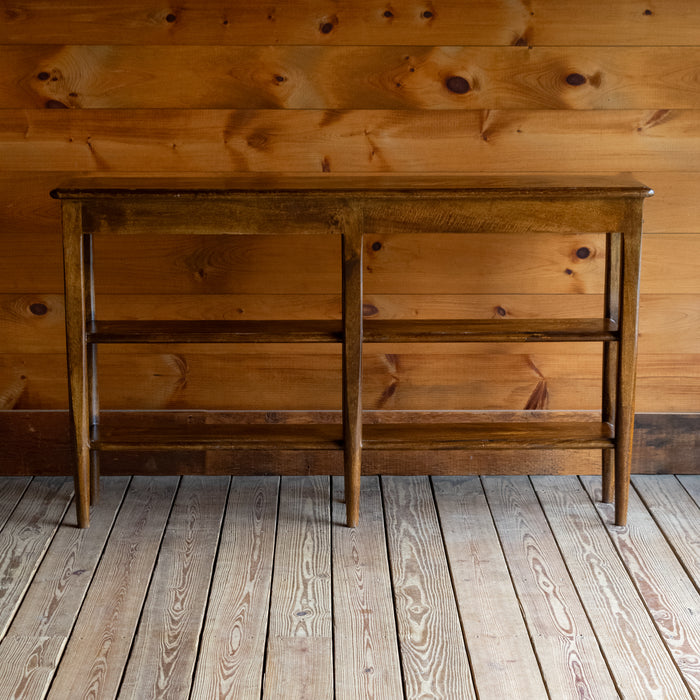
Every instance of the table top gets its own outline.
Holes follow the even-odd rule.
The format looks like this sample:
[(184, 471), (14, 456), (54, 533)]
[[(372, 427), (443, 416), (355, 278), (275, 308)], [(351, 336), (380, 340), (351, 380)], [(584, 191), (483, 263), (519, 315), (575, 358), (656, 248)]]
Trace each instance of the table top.
[(637, 198), (653, 196), (653, 190), (627, 175), (603, 176), (570, 176), (506, 177), (463, 175), (300, 175), (257, 173), (253, 174), (225, 174), (202, 177), (137, 177), (83, 178), (66, 182), (52, 191), (51, 196), (58, 199), (76, 199), (142, 197), (216, 198), (239, 193), (319, 193), (339, 195), (345, 193), (379, 198), (409, 193), (413, 196), (429, 196), (486, 198), (495, 197), (619, 197)]

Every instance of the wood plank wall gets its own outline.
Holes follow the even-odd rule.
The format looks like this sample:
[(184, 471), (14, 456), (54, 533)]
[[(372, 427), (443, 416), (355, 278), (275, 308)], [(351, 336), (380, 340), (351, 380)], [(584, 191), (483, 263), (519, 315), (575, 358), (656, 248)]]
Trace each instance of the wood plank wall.
[[(646, 204), (637, 410), (665, 414), (698, 412), (700, 380), (700, 4), (689, 0), (394, 0), (229, 1), (87, 0), (12, 0), (0, 8), (0, 382), (0, 410), (66, 409), (59, 209), (47, 192), (73, 175), (208, 175), (244, 171), (381, 175), (388, 172), (511, 173), (631, 173), (658, 193)], [(282, 238), (160, 239), (98, 242), (98, 313), (136, 318), (212, 318), (336, 317), (340, 308), (337, 242), (316, 237), (301, 245)], [(537, 316), (595, 314), (602, 304), (603, 242), (600, 236), (522, 240), (504, 236), (367, 239), (367, 317)], [(336, 348), (190, 347), (114, 347), (101, 350), (100, 376), (105, 409), (338, 409), (340, 358)], [(598, 347), (442, 346), (438, 350), (417, 346), (369, 348), (366, 358), (366, 403), (372, 409), (598, 409), (600, 355)]]

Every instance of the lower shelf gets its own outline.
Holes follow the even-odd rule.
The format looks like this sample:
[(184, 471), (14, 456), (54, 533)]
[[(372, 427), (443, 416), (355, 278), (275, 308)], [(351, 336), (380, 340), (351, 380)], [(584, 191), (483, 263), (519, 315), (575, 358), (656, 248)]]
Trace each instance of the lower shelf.
[[(402, 424), (368, 424), (363, 427), (362, 446), (364, 450), (423, 450), (536, 449), (608, 449), (614, 447), (614, 432), (611, 424), (595, 422), (503, 422), (499, 423)], [(286, 425), (197, 424), (184, 426), (180, 424), (153, 428), (103, 427), (91, 444), (92, 448), (106, 451), (147, 450), (224, 450), (228, 449), (269, 450), (338, 450), (343, 448), (342, 426), (337, 424)]]

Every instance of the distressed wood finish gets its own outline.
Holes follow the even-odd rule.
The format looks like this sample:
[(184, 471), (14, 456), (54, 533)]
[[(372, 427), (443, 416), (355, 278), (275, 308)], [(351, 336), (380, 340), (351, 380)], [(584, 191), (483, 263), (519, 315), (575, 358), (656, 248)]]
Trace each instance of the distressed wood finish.
[[(84, 697), (92, 694), (98, 697), (114, 697), (118, 690), (140, 612), (178, 483), (178, 479), (170, 477), (135, 477), (135, 481), (116, 520), (110, 539), (74, 627), (74, 633), (66, 648), (63, 658), (67, 663), (59, 668), (49, 693), (48, 698)], [(71, 670), (87, 658), (93, 661), (84, 674), (76, 674)]]
[(548, 697), (541, 674), (536, 671), (535, 653), (530, 641), (527, 627), (523, 621), (520, 606), (483, 491), (479, 477), (433, 477), (433, 488), (439, 514), (441, 527), (467, 647), (471, 650), (470, 661), (479, 697), (502, 698), (528, 697), (534, 700), (543, 700)]
[[(652, 621), (666, 601), (663, 597), (647, 607), (629, 577), (607, 533), (597, 528), (598, 514), (578, 479), (570, 477), (554, 481), (549, 477), (533, 477), (534, 486), (571, 576), (578, 582), (578, 590), (581, 601), (597, 633), (597, 637), (610, 666), (616, 670), (617, 685), (623, 697), (659, 697), (659, 687), (664, 689), (663, 696), (689, 700), (691, 696)], [(683, 663), (676, 647), (673, 654), (677, 663)], [(638, 585), (642, 583), (637, 571), (633, 576)], [(584, 538), (578, 533), (579, 529), (589, 534)], [(627, 565), (631, 564), (629, 557), (624, 555)], [(697, 595), (692, 606), (697, 607)]]
[(459, 698), (470, 700), (476, 697), (472, 675), (464, 645), (461, 623), (452, 592), (450, 574), (445, 562), (444, 544), (437, 536), (439, 526), (428, 477), (385, 477), (383, 492), (387, 521), (387, 538), (396, 602), (396, 616), (406, 692), (407, 697), (428, 697), (444, 700)]
[(615, 683), (594, 634), (592, 625), (579, 598), (577, 590), (564, 562), (548, 523), (530, 483), (526, 477), (485, 477), (483, 481), (484, 489), (510, 570), (517, 573), (512, 578), (546, 685), (551, 695), (596, 700), (601, 697), (617, 698)]
[[(680, 558), (672, 550), (677, 546), (675, 537), (669, 542), (663, 532), (643, 505), (634, 488), (630, 493), (629, 516), (632, 527), (618, 528), (613, 525), (613, 512), (610, 506), (598, 502), (596, 485), (584, 476), (582, 483), (592, 501), (596, 503), (599, 514), (607, 526), (612, 541), (639, 593), (649, 611), (663, 641), (670, 650), (674, 661), (694, 697), (700, 696), (700, 667), (696, 651), (700, 646), (700, 628), (696, 622), (700, 609), (700, 595), (694, 585), (687, 577)], [(674, 581), (672, 586), (667, 586), (666, 581)]]
[(208, 607), (207, 618), (201, 637), (202, 663), (198, 664), (193, 686), (193, 697), (215, 699), (235, 694), (243, 700), (259, 700), (261, 693), (275, 543), (279, 480), (274, 477), (251, 478), (247, 477), (232, 480)]
[(159, 552), (159, 561), (154, 570), (130, 656), (120, 688), (119, 698), (138, 700), (147, 697), (183, 697), (189, 691), (195, 666), (197, 650), (207, 605), (212, 573), (230, 480), (226, 477), (190, 477), (182, 478)]
[(336, 696), (339, 700), (355, 700), (359, 698), (382, 698), (388, 700), (402, 700), (404, 696), (401, 680), (398, 640), (396, 636), (391, 576), (389, 571), (379, 477), (364, 477), (362, 483), (363, 517), (356, 528), (339, 527), (347, 518), (342, 504), (344, 488), (340, 479), (333, 479), (332, 538), (334, 645)]
[(326, 477), (293, 477), (284, 481), (281, 487), (277, 537), (274, 566), (279, 575), (273, 579), (270, 604), (269, 640), (262, 697), (284, 697), (290, 700), (303, 700), (307, 698), (331, 698), (333, 694), (332, 660), (333, 656), (330, 526), (329, 508), (330, 502), (330, 479)]
[(56, 477), (34, 480), (30, 486), (30, 498), (24, 498), (13, 514), (10, 527), (5, 526), (0, 534), (0, 579), (10, 583), (0, 588), (0, 637), (4, 636), (13, 615), (20, 603), (55, 531), (59, 524), (70, 500), (70, 490), (64, 479)]
[[(81, 525), (87, 526), (89, 515), (87, 481), (91, 475), (93, 498), (98, 489), (97, 450), (142, 450), (149, 447), (147, 431), (138, 428), (126, 434), (100, 427), (95, 362), (97, 343), (245, 343), (342, 342), (342, 438), (338, 439), (337, 426), (247, 426), (197, 425), (181, 436), (181, 427), (176, 424), (152, 435), (151, 448), (208, 450), (230, 448), (343, 449), (348, 526), (358, 525), (362, 449), (533, 449), (537, 448), (614, 449), (616, 523), (625, 524), (634, 414), (642, 200), (653, 192), (630, 179), (567, 181), (556, 184), (546, 178), (528, 181), (434, 177), (340, 178), (302, 178), (253, 175), (221, 181), (181, 182), (179, 187), (153, 180), (87, 182), (68, 185), (52, 193), (65, 203), (64, 234), (68, 357), (77, 459), (76, 480)], [(319, 234), (341, 238), (341, 323), (333, 321), (103, 321), (95, 318), (92, 239), (134, 233), (227, 234)], [(521, 237), (556, 233), (579, 235), (583, 232), (608, 234), (603, 317), (574, 319), (376, 320), (364, 324), (363, 271), (364, 235), (471, 234), (507, 233)], [(511, 343), (603, 343), (603, 421), (598, 423), (488, 424), (424, 426), (369, 425), (363, 441), (362, 360), (364, 343), (419, 343), (428, 341), (481, 343), (491, 341)], [(539, 408), (547, 386), (539, 381), (525, 408)], [(603, 462), (606, 494), (611, 490), (612, 459)], [(187, 384), (188, 361), (179, 355), (176, 359)], [(383, 391), (378, 408), (392, 395), (391, 386)]]
[[(566, 698), (597, 700), (624, 697), (688, 699), (697, 695), (698, 611), (697, 523), (700, 516), (700, 477), (635, 477), (635, 484), (649, 497), (650, 511), (632, 494), (628, 529), (612, 526), (613, 507), (598, 504), (598, 479), (584, 479), (585, 491), (575, 478), (536, 479), (540, 501), (527, 478), (451, 477), (428, 478), (363, 478), (363, 516), (357, 528), (346, 528), (342, 478), (335, 479), (331, 493), (325, 479), (304, 481), (320, 488), (298, 489), (298, 478), (256, 477), (226, 478), (181, 478), (171, 512), (142, 495), (159, 481), (105, 477), (101, 504), (89, 529), (76, 529), (76, 511), (68, 509), (60, 526), (42, 530), (43, 546), (26, 546), (40, 519), (52, 524), (61, 514), (43, 513), (48, 489), (66, 504), (72, 487), (68, 477), (48, 482), (35, 476), (0, 531), (3, 548), (3, 585), (9, 590), (27, 590), (11, 611), (7, 633), (0, 641), (0, 698), (133, 697), (131, 682), (138, 667), (145, 677), (177, 658), (159, 689), (136, 697), (190, 697), (204, 700), (296, 697), (306, 689), (311, 700), (404, 700), (408, 698), (468, 698), (468, 672), (479, 700)], [(300, 631), (333, 631), (322, 643), (333, 652), (302, 660), (317, 672), (307, 677), (297, 644), (284, 647), (268, 631), (268, 614), (290, 622)], [(205, 491), (212, 496), (212, 520), (193, 516), (190, 506)], [(183, 643), (174, 648), (166, 642), (145, 657), (139, 639), (170, 639), (177, 629)], [(159, 591), (174, 591), (184, 605), (153, 605)], [(262, 693), (268, 676), (286, 679), (282, 692)], [(207, 519), (200, 546), (189, 536)], [(0, 496), (12, 487), (12, 479), (0, 476)], [(608, 611), (618, 603), (628, 603), (614, 621)], [(296, 606), (289, 600), (300, 601), (306, 591), (312, 604)], [(203, 633), (200, 638), (202, 601), (207, 601)], [(64, 687), (69, 677), (77, 681), (74, 693)], [(329, 620), (310, 621), (322, 608)], [(95, 680), (87, 690), (76, 686), (87, 678)], [(278, 489), (286, 490), (278, 517)], [(271, 607), (270, 590), (281, 592)], [(222, 502), (227, 497), (226, 516), (221, 522)], [(643, 662), (661, 656), (661, 664)], [(185, 658), (195, 659), (194, 673)]]
[[(89, 529), (78, 529), (75, 510), (69, 509), (55, 534), (17, 613), (14, 617), (6, 635), (0, 643), (1, 693), (6, 698), (43, 698), (47, 692), (58, 667), (81, 605), (89, 588), (93, 575), (114, 522), (116, 512), (129, 485), (127, 476), (106, 480), (102, 500), (102, 507), (96, 512)], [(20, 553), (15, 543), (15, 552), (28, 563), (37, 557), (37, 550), (26, 549)], [(29, 492), (26, 500), (42, 503), (37, 494)], [(1, 493), (10, 488), (8, 482), (3, 479)], [(21, 572), (15, 570), (10, 576), (20, 578)], [(3, 609), (12, 604), (9, 600), (3, 600)]]

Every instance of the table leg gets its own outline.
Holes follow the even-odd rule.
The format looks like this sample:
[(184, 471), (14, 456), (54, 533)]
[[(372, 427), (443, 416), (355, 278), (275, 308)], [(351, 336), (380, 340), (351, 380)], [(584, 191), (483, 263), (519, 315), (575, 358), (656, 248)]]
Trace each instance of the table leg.
[(66, 336), (69, 389), (69, 407), (72, 439), (75, 452), (75, 495), (78, 524), (81, 528), (89, 526), (90, 486), (89, 409), (87, 372), (86, 309), (84, 278), (84, 252), (82, 238), (81, 207), (79, 203), (65, 201), (63, 205), (63, 236)]
[(352, 210), (348, 210), (342, 214), (342, 253), (343, 257), (342, 280), (342, 305), (344, 336), (343, 341), (343, 420), (345, 492), (347, 525), (352, 528), (358, 525), (359, 519), (362, 435), (362, 402), (361, 398), (363, 313), (362, 294), (363, 250), (361, 214)]
[(641, 252), (641, 202), (630, 203), (630, 210), (622, 237), (622, 273), (621, 326), (618, 363), (618, 382), (616, 402), (615, 491), (615, 524), (622, 526), (626, 524), (631, 466), (631, 456), (634, 422), (635, 390), (637, 355), (637, 338), (639, 287)]

